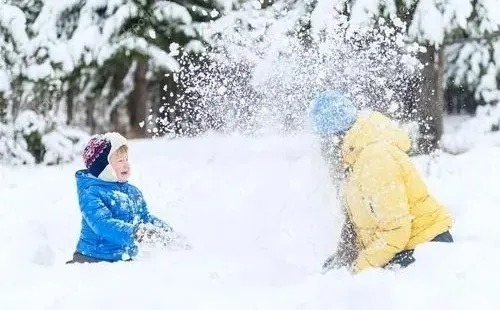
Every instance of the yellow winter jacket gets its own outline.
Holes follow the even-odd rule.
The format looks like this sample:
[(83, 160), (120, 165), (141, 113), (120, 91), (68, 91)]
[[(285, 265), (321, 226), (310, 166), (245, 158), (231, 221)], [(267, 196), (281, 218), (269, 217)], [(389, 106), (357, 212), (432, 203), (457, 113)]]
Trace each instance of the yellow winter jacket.
[(437, 235), (451, 229), (452, 219), (448, 211), (435, 198), (430, 195), (423, 181), (406, 153), (410, 147), (410, 138), (405, 132), (393, 125), (391, 120), (378, 112), (373, 112), (367, 116), (361, 116), (345, 135), (342, 150), (343, 159), (350, 172), (343, 191), (348, 214), (356, 230), (360, 251), (353, 267), (355, 273), (370, 267), (382, 267), (390, 261), (396, 253), (406, 249), (414, 249), (417, 245), (431, 240)]

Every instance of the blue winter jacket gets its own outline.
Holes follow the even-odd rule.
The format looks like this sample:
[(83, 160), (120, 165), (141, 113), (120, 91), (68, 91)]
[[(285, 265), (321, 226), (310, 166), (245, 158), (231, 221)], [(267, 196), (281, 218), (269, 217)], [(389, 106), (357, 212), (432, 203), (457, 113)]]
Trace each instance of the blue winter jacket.
[(121, 260), (129, 260), (137, 254), (137, 247), (134, 242), (134, 236), (135, 230), (140, 223), (151, 223), (156, 226), (169, 230), (171, 229), (168, 224), (150, 214), (142, 194), (139, 189), (127, 182), (108, 182), (97, 178), (89, 174), (87, 170), (80, 170), (75, 173), (80, 209), (82, 216), (80, 237), (75, 250), (84, 255), (101, 260), (113, 262)]

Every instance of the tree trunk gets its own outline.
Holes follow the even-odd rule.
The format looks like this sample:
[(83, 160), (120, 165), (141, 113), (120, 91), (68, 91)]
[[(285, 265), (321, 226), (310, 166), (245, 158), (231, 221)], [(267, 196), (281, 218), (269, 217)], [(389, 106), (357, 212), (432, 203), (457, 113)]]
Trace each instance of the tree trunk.
[(70, 86), (68, 89), (67, 93), (67, 97), (66, 104), (67, 104), (66, 109), (66, 124), (68, 125), (72, 124), (73, 120), (73, 116), (74, 98), (74, 86), (72, 82), (70, 82), (69, 85)]
[(96, 122), (94, 116), (95, 104), (95, 100), (93, 97), (92, 99), (87, 101), (86, 112), (86, 126), (90, 127), (91, 133), (95, 133), (96, 127)]
[[(148, 68), (147, 62), (142, 60), (138, 61), (136, 70), (134, 76), (134, 88), (132, 96), (132, 99), (129, 103), (130, 129), (129, 137), (145, 137), (146, 135), (148, 105), (147, 81), (146, 76)], [(141, 129), (140, 123), (144, 121), (144, 125)]]
[(426, 52), (419, 54), (419, 59), (424, 65), (422, 72), (422, 79), (421, 96), (418, 105), (418, 110), (420, 130), (420, 137), (418, 143), (419, 153), (428, 153), (438, 148), (443, 131), (443, 105), (444, 97), (443, 82), (444, 74), (443, 51), (432, 46), (426, 46), (427, 50)]
[(7, 113), (7, 102), (4, 98), (4, 93), (2, 92), (0, 92), (0, 123), (5, 120)]

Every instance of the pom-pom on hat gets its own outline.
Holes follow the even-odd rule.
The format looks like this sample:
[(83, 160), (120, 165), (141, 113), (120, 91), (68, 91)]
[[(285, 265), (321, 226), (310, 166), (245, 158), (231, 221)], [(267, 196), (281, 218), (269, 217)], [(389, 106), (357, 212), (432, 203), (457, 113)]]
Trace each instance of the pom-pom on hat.
[(84, 163), (86, 167), (89, 172), (96, 177), (104, 170), (109, 163), (108, 160), (108, 155), (110, 154), (111, 146), (111, 142), (103, 135), (94, 135), (90, 140), (86, 146), (84, 150), (82, 155)]

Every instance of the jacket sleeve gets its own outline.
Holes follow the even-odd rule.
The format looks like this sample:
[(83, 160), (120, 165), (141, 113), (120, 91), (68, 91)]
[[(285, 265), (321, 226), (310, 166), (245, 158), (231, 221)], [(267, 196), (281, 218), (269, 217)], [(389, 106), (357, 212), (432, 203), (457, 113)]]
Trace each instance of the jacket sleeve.
[(364, 239), (365, 243), (357, 258), (353, 267), (355, 273), (370, 267), (381, 267), (388, 263), (397, 253), (405, 249), (411, 235), (411, 217), (409, 209), (403, 170), (398, 161), (393, 158), (389, 151), (378, 155), (376, 160), (369, 159), (362, 165), (359, 176), (359, 188), (361, 195), (363, 210), (350, 210), (353, 214), (353, 222), (364, 235), (370, 237)]
[(135, 228), (134, 225), (125, 222), (112, 217), (112, 213), (105, 205), (98, 195), (89, 190), (82, 199), (81, 210), (84, 219), (93, 231), (98, 235), (109, 241), (125, 246), (129, 246), (133, 244), (134, 240), (133, 236)]

